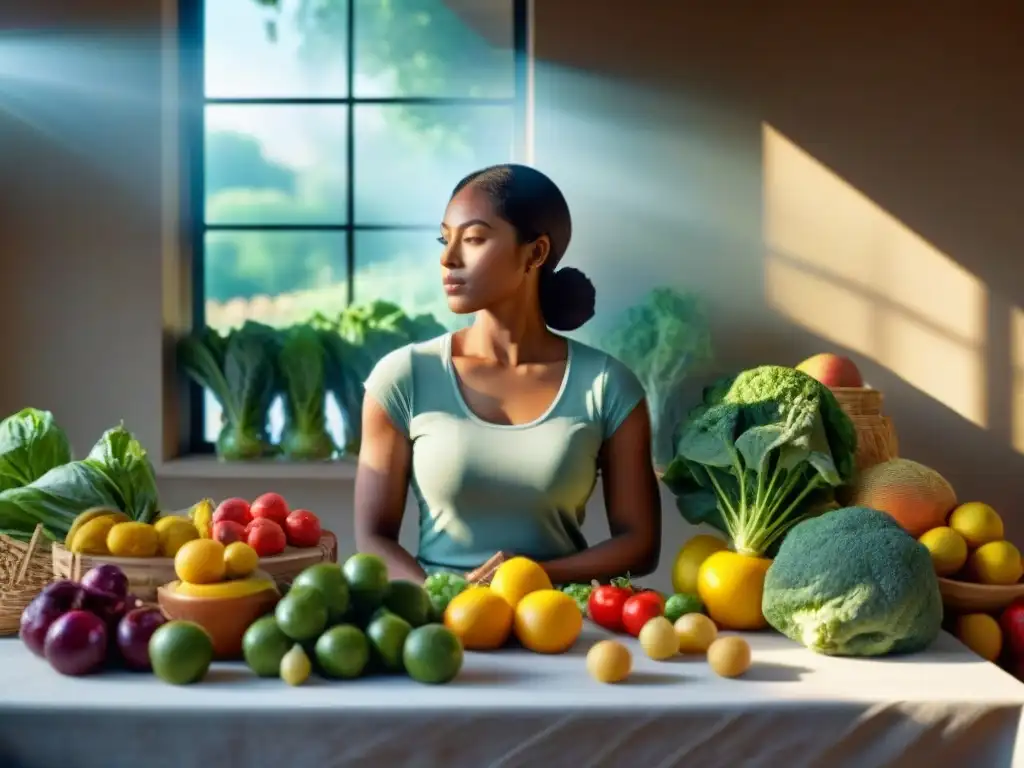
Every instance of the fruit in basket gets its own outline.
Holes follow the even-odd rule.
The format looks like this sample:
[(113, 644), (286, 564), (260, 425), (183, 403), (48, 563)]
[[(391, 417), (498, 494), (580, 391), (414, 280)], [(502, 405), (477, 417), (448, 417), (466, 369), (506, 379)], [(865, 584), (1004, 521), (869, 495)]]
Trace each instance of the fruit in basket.
[(211, 538), (226, 546), (238, 542), (245, 542), (247, 538), (245, 526), (237, 522), (229, 520), (223, 520), (214, 523), (211, 532)]
[(322, 532), (319, 518), (309, 510), (300, 509), (292, 511), (286, 519), (284, 528), (289, 546), (300, 548), (314, 547), (319, 543)]
[(158, 608), (150, 607), (139, 607), (129, 611), (118, 623), (116, 633), (116, 643), (125, 665), (130, 669), (142, 671), (151, 669), (148, 646), (153, 633), (168, 620)]
[(967, 543), (961, 535), (952, 528), (947, 526), (940, 526), (923, 533), (919, 539), (920, 543), (928, 549), (937, 575), (942, 576), (951, 576), (962, 569), (967, 560), (968, 554), (968, 548)]
[(77, 515), (72, 523), (66, 536), (64, 542), (65, 547), (71, 551), (75, 551), (71, 548), (74, 538), (84, 525), (93, 520), (102, 517), (114, 517), (116, 522), (125, 522), (129, 520), (128, 516), (119, 510), (107, 507), (94, 507), (86, 510)]
[(367, 553), (357, 553), (348, 558), (343, 566), (343, 573), (349, 586), (352, 605), (358, 614), (369, 615), (381, 605), (389, 583), (387, 567), (384, 561), (378, 556)]
[(328, 621), (328, 613), (326, 601), (319, 591), (310, 587), (294, 587), (276, 604), (275, 615), (279, 626), (286, 635), (295, 641), (304, 642), (316, 639), (326, 628)]
[(762, 610), (771, 627), (814, 651), (829, 655), (870, 656), (921, 651), (930, 645), (940, 632), (943, 614), (941, 593), (928, 550), (909, 534), (890, 516), (875, 509), (855, 507), (835, 510), (797, 524), (785, 538), (765, 578)]
[(281, 554), (287, 546), (286, 536), (281, 526), (269, 518), (255, 518), (245, 529), (245, 541), (257, 552), (260, 557), (271, 557)]
[(133, 521), (117, 523), (108, 531), (106, 544), (107, 549), (112, 556), (119, 557), (134, 557), (145, 558), (154, 557), (158, 554), (160, 547), (160, 541), (156, 529), (148, 523)]
[(561, 591), (554, 589), (532, 591), (522, 598), (515, 607), (514, 624), (515, 636), (525, 648), (538, 653), (556, 654), (565, 652), (576, 642), (582, 630), (583, 619), (573, 599)]
[(306, 682), (312, 673), (312, 664), (301, 644), (296, 644), (282, 657), (280, 668), (280, 676), (283, 681), (292, 686), (300, 685)]
[(99, 617), (89, 611), (81, 610), (72, 610), (58, 617), (47, 630), (43, 654), (53, 669), (64, 675), (75, 676), (90, 674), (100, 669), (106, 661), (108, 649), (108, 633), (107, 624)]
[(46, 635), (49, 628), (56, 619), (78, 606), (84, 589), (78, 584), (68, 579), (49, 583), (26, 607), (21, 614), (19, 634), (26, 647), (36, 656), (45, 657), (44, 647)]
[(228, 579), (236, 579), (248, 577), (255, 572), (259, 564), (259, 557), (255, 550), (243, 541), (236, 541), (226, 546), (224, 552), (225, 574)]
[(649, 620), (641, 629), (638, 636), (639, 643), (647, 656), (655, 660), (664, 660), (679, 654), (679, 640), (671, 622), (663, 616), (658, 616)]
[(613, 640), (601, 640), (594, 644), (589, 650), (586, 657), (586, 667), (589, 674), (597, 681), (603, 683), (617, 683), (626, 679), (632, 671), (632, 656), (628, 648), (620, 642)]
[(432, 614), (432, 607), (429, 597), (423, 587), (410, 581), (404, 580), (393, 580), (389, 583), (383, 599), (383, 606), (393, 613), (406, 621), (414, 628), (428, 623)]
[(212, 500), (207, 498), (199, 501), (189, 511), (188, 516), (190, 520), (196, 528), (201, 538), (211, 538), (212, 518), (214, 510), (214, 505)]
[(963, 537), (969, 548), (974, 549), (988, 543), (998, 541), (1004, 537), (1004, 524), (997, 512), (989, 505), (979, 502), (967, 502), (955, 508), (950, 515), (948, 523), (949, 527)]
[(242, 639), (242, 651), (245, 662), (256, 675), (262, 677), (275, 677), (279, 675), (281, 660), (295, 642), (279, 628), (274, 615), (266, 615), (253, 622), (246, 630)]
[(251, 503), (250, 512), (252, 519), (269, 519), (276, 523), (283, 528), (285, 524), (290, 511), (287, 503), (283, 497), (275, 493), (264, 493)]
[(632, 595), (624, 602), (622, 610), (622, 623), (624, 628), (630, 635), (637, 637), (645, 624), (650, 620), (656, 617), (663, 616), (664, 612), (664, 602), (660, 595), (652, 591), (644, 591)]
[(1009, 585), (1017, 583), (1024, 574), (1020, 552), (1016, 546), (1005, 540), (988, 542), (972, 552), (967, 560), (966, 573), (970, 580), (981, 584), (998, 585)]
[(206, 675), (213, 657), (213, 641), (207, 631), (198, 624), (189, 621), (175, 620), (166, 623), (157, 628), (151, 636), (148, 649), (153, 672), (160, 679), (170, 684), (181, 685), (191, 684), (199, 681)]
[(82, 578), (80, 582), (81, 586), (94, 589), (124, 598), (128, 596), (129, 581), (125, 573), (118, 566), (111, 564), (101, 564), (90, 569)]
[(261, 577), (252, 577), (224, 581), (216, 583), (197, 584), (181, 581), (172, 583), (173, 590), (176, 594), (207, 599), (227, 599), (241, 597), (277, 589), (276, 584), (272, 579)]
[(366, 668), (370, 658), (370, 643), (365, 634), (356, 626), (349, 624), (340, 624), (327, 629), (317, 640), (315, 646), (315, 655), (319, 668), (326, 677), (338, 679), (353, 679), (359, 677)]
[(672, 583), (675, 593), (697, 593), (697, 577), (700, 566), (709, 556), (715, 552), (727, 549), (728, 545), (724, 540), (716, 536), (705, 534), (701, 534), (693, 537), (682, 546), (677, 554), (673, 565), (672, 576)]
[(211, 519), (213, 526), (222, 521), (230, 521), (238, 524), (244, 528), (252, 519), (249, 502), (244, 499), (238, 498), (229, 498), (221, 502), (213, 512)]
[(123, 516), (124, 520), (119, 519), (117, 515), (110, 514), (93, 518), (80, 527), (71, 541), (68, 548), (72, 552), (77, 554), (108, 555), (107, 537), (111, 529), (120, 522), (127, 521), (127, 516)]
[(864, 386), (862, 375), (854, 362), (846, 357), (832, 353), (819, 353), (805, 360), (796, 366), (796, 370), (803, 372), (830, 388), (845, 387), (859, 388)]
[(212, 584), (223, 580), (226, 572), (226, 565), (224, 561), (225, 547), (218, 541), (211, 539), (197, 539), (186, 543), (180, 548), (174, 559), (175, 573), (181, 581), (196, 584)]
[(674, 623), (673, 628), (677, 638), (679, 651), (684, 654), (704, 654), (717, 637), (719, 629), (710, 618), (700, 613), (691, 613), (682, 616)]
[(955, 624), (955, 636), (972, 651), (987, 661), (994, 662), (998, 659), (1002, 650), (1003, 640), (1001, 628), (996, 619), (989, 615), (980, 613), (962, 615), (957, 618)]
[(342, 572), (341, 567), (334, 563), (317, 563), (306, 568), (298, 574), (292, 582), (292, 588), (301, 587), (307, 587), (317, 590), (323, 598), (328, 611), (328, 622), (333, 624), (341, 621), (348, 611), (350, 603), (349, 587)]
[(700, 567), (698, 575), (698, 593), (707, 610), (708, 615), (721, 627), (736, 630), (756, 631), (765, 627), (766, 621), (762, 612), (762, 596), (766, 575), (773, 561), (768, 558), (741, 554), (728, 550), (721, 550), (710, 555)]
[(517, 556), (504, 561), (498, 567), (492, 577), (490, 584), (491, 590), (505, 599), (514, 608), (523, 597), (532, 592), (540, 590), (551, 590), (553, 586), (549, 577), (542, 567), (535, 562), (525, 557)]
[(181, 547), (189, 541), (200, 538), (199, 531), (193, 523), (186, 518), (177, 516), (167, 516), (157, 521), (154, 525), (159, 541), (159, 552), (160, 556), (173, 558)]
[(738, 677), (743, 674), (750, 668), (752, 660), (750, 646), (744, 638), (734, 635), (717, 638), (707, 649), (707, 659), (709, 667), (720, 676), (728, 678)]
[(384, 609), (368, 625), (365, 633), (370, 645), (374, 659), (385, 670), (391, 672), (402, 672), (402, 655), (404, 643), (412, 630), (411, 624), (401, 618)]
[(506, 643), (511, 633), (514, 617), (514, 611), (507, 601), (486, 587), (480, 586), (471, 586), (452, 598), (444, 612), (443, 624), (458, 636), (466, 650), (481, 651), (497, 649)]
[(957, 504), (955, 492), (949, 482), (936, 471), (917, 462), (902, 458), (896, 458), (867, 468), (860, 472), (849, 489), (849, 505), (877, 509), (890, 515), (913, 536), (917, 537), (931, 529), (945, 525), (947, 517)]
[(454, 679), (462, 668), (464, 657), (463, 647), (458, 638), (453, 632), (437, 623), (426, 625), (413, 629), (405, 640), (402, 652), (402, 661), (406, 672), (412, 679), (424, 684), (444, 684)]

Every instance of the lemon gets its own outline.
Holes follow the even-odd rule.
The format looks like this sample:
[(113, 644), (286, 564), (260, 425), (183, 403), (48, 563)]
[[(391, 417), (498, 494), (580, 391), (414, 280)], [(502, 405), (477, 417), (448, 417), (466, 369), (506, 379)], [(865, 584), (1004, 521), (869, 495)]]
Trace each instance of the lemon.
[(673, 566), (672, 577), (673, 589), (675, 593), (692, 594), (697, 594), (697, 574), (701, 565), (711, 554), (727, 548), (726, 542), (719, 538), (708, 534), (701, 534), (690, 539), (678, 552)]
[(229, 578), (242, 578), (250, 575), (258, 568), (259, 560), (257, 552), (249, 545), (239, 540), (228, 545), (224, 550), (225, 575)]
[(182, 517), (169, 517), (159, 520), (154, 527), (158, 535), (161, 555), (165, 557), (175, 557), (180, 548), (189, 541), (199, 538), (199, 532), (191, 521)]
[(968, 571), (972, 579), (980, 584), (999, 585), (1008, 585), (1017, 583), (1024, 574), (1020, 551), (1010, 542), (1002, 540), (985, 543), (970, 554), (968, 561)]
[(482, 586), (472, 586), (459, 594), (452, 599), (445, 610), (443, 618), (444, 625), (458, 636), (466, 650), (492, 650), (503, 646), (509, 638), (513, 625), (514, 611), (507, 601), (488, 587)]
[(963, 537), (970, 548), (974, 549), (988, 543), (998, 541), (1004, 537), (1004, 525), (1000, 517), (992, 507), (980, 502), (967, 502), (954, 509), (949, 518), (948, 525)]
[(225, 550), (224, 545), (213, 539), (204, 539), (200, 538), (188, 542), (181, 546), (174, 559), (175, 573), (181, 581), (197, 584), (207, 584), (222, 581), (225, 575), (226, 569), (224, 554)]
[(940, 576), (949, 576), (960, 570), (965, 564), (968, 554), (968, 548), (965, 539), (950, 527), (942, 526), (927, 531), (918, 540), (929, 550), (936, 574)]
[(502, 563), (495, 572), (491, 580), (490, 589), (503, 598), (514, 608), (526, 595), (539, 590), (550, 590), (553, 586), (546, 572), (535, 562), (527, 558), (519, 556), (510, 559)]
[(975, 653), (988, 661), (993, 662), (999, 657), (1002, 647), (1002, 633), (998, 623), (991, 615), (976, 613), (958, 617), (955, 627), (955, 634), (960, 641)]

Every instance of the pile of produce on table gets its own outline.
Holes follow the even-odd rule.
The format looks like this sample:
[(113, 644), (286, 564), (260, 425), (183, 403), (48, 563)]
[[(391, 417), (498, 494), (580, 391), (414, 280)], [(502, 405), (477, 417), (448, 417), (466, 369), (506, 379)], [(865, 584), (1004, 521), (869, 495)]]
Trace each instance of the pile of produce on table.
[[(206, 327), (179, 341), (179, 357), (184, 373), (214, 396), (222, 408), (223, 423), (215, 445), (217, 455), (224, 460), (248, 460), (277, 456), (292, 460), (327, 460), (341, 453), (358, 454), (362, 384), (380, 357), (401, 346), (439, 336), (446, 329), (431, 315), (409, 316), (391, 302), (379, 301), (348, 307), (336, 319), (317, 314), (308, 322), (281, 329), (250, 321), (224, 335)], [(326, 395), (333, 395), (345, 417), (346, 446), (336, 446), (326, 427)], [(271, 445), (268, 429), (268, 414), (276, 398), (281, 397), (285, 418), (280, 443)]]
[(87, 510), (101, 508), (123, 514), (124, 522), (152, 523), (160, 511), (154, 470), (145, 449), (122, 425), (106, 430), (85, 459), (73, 460), (67, 437), (49, 412), (28, 408), (6, 418), (0, 424), (0, 498), (0, 533), (27, 542), (39, 523), (50, 540), (65, 540), (78, 516)]

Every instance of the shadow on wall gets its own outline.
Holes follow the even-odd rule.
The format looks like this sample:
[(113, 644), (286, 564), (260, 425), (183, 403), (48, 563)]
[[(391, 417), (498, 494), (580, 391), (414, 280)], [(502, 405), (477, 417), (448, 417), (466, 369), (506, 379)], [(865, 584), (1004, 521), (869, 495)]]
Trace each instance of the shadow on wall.
[[(620, 14), (614, 1), (570, 0), (537, 7), (536, 161), (562, 183), (580, 221), (569, 257), (595, 275), (603, 312), (631, 302), (653, 283), (693, 290), (708, 298), (718, 370), (726, 371), (764, 362), (792, 363), (821, 350), (844, 352), (859, 360), (869, 381), (886, 394), (886, 410), (897, 421), (903, 454), (939, 468), (957, 487), (962, 498), (986, 498), (1005, 514), (1011, 535), (1024, 536), (1024, 513), (1016, 512), (1024, 449), (1021, 372), (1024, 289), (1024, 232), (1017, 219), (1024, 200), (1019, 169), (1024, 167), (1024, 105), (1014, 96), (1024, 91), (1024, 54), (1015, 35), (1024, 22), (1024, 5), (996, 1), (965, 16), (956, 4), (898, 0), (870, 12), (801, 0), (765, 3), (738, 13), (695, 2), (653, 5), (643, 14)], [(586, 35), (559, 34), (583, 14), (587, 16)]]

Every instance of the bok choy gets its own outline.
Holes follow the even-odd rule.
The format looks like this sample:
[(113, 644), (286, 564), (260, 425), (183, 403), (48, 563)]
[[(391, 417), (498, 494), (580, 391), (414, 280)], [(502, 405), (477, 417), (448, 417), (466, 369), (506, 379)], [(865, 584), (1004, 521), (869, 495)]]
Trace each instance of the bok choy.
[(330, 458), (337, 450), (326, 426), (327, 362), (321, 335), (311, 324), (295, 325), (284, 332), (279, 354), (279, 370), (284, 389), (283, 396), (285, 422), (281, 440), (282, 453), (286, 458), (298, 460), (322, 460)]

